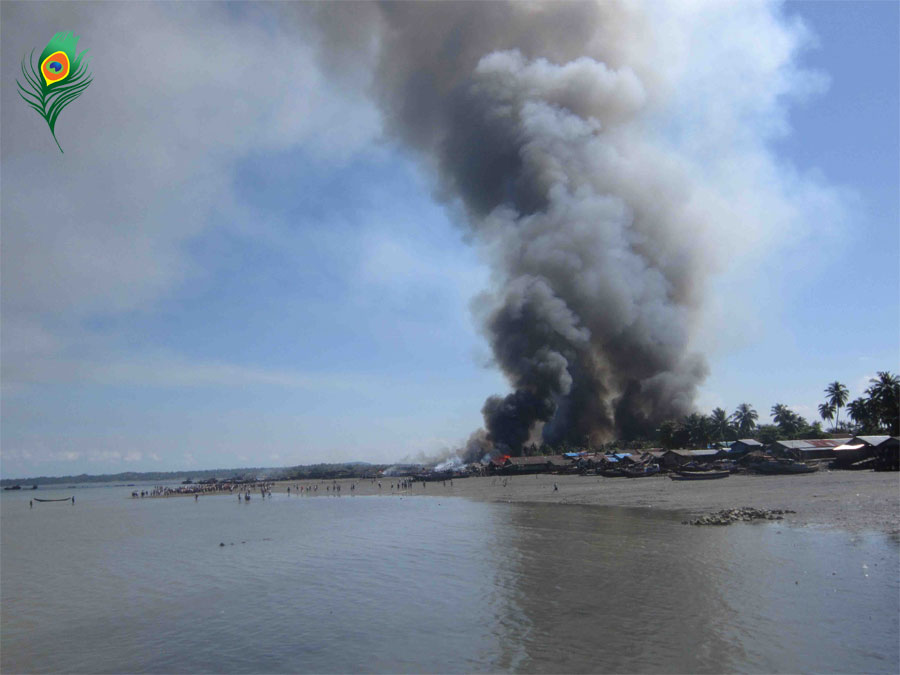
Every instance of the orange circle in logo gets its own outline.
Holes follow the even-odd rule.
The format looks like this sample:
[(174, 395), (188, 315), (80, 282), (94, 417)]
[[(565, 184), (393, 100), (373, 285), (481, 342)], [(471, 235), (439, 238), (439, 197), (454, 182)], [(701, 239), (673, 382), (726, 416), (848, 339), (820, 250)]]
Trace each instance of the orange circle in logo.
[(41, 72), (48, 86), (52, 84), (60, 81), (67, 77), (70, 71), (70, 63), (66, 52), (58, 51), (45, 58), (41, 65)]

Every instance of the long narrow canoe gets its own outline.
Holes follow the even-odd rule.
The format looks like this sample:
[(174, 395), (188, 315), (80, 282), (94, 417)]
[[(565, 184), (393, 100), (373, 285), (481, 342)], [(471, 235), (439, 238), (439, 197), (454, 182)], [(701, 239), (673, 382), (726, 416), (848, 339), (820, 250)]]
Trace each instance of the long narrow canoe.
[(726, 478), (731, 474), (727, 471), (704, 471), (702, 472), (683, 472), (676, 475), (670, 475), (670, 479), (679, 481), (690, 480), (706, 480)]
[(43, 502), (54, 502), (71, 501), (72, 497), (55, 499), (48, 499), (36, 498), (35, 496), (34, 501)]

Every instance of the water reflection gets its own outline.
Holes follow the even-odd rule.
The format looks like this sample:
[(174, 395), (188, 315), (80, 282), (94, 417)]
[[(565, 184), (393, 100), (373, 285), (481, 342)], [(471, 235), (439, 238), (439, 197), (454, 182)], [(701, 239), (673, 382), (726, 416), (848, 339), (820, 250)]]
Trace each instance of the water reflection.
[[(511, 506), (508, 512), (509, 542), (517, 551), (510, 559), (509, 577), (516, 579), (515, 603), (523, 613), (523, 631), (508, 638), (526, 655), (519, 669), (530, 672), (696, 672), (895, 671), (898, 663), (898, 565), (895, 544), (881, 535), (852, 536), (842, 533), (788, 529), (776, 524), (740, 525), (727, 528), (700, 528), (681, 525), (679, 516), (638, 510), (549, 505)], [(853, 576), (863, 557), (870, 561), (868, 577)]]
[(0, 666), (4, 672), (835, 672), (897, 672), (900, 603), (898, 543), (888, 537), (761, 525), (702, 528), (681, 525), (679, 516), (651, 511), (574, 506), (489, 504), (436, 498), (273, 499), (242, 505), (229, 499), (132, 501), (124, 491), (85, 490), (76, 507), (29, 511), (26, 502), (3, 500)]

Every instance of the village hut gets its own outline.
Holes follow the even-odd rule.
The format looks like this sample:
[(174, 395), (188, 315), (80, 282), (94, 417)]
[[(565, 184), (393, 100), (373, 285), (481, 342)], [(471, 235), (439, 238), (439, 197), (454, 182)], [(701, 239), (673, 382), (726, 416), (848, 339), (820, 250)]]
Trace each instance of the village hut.
[(744, 466), (749, 466), (755, 463), (773, 459), (762, 449), (758, 449), (749, 452), (737, 459), (738, 463)]
[(852, 438), (851, 440), (834, 448), (834, 461), (831, 468), (839, 468), (843, 469), (856, 468), (871, 468), (872, 462), (874, 455), (874, 447), (868, 443), (860, 442), (856, 442)]
[(857, 469), (872, 468), (877, 468), (881, 470), (897, 470), (898, 466), (897, 458), (900, 451), (900, 441), (895, 437), (884, 435), (867, 435), (853, 437), (846, 443), (835, 448), (835, 468), (853, 468)]
[(552, 455), (546, 457), (546, 471), (553, 473), (566, 473), (571, 471), (576, 467), (575, 462), (566, 456), (562, 455)]
[(544, 473), (547, 469), (547, 458), (543, 456), (532, 456), (530, 457), (506, 457), (501, 469), (501, 473), (509, 475)]
[(692, 460), (696, 462), (707, 463), (720, 459), (726, 458), (728, 455), (727, 451), (716, 448), (710, 449), (699, 449), (687, 451)]
[(831, 459), (835, 457), (834, 449), (839, 446), (848, 442), (851, 438), (839, 438), (835, 439), (811, 439), (789, 440), (778, 440), (768, 446), (767, 451), (774, 456), (787, 457), (803, 461), (819, 459)]
[(662, 459), (666, 452), (662, 450), (651, 450), (644, 453), (648, 456), (648, 461), (655, 463), (661, 463)]
[(583, 468), (591, 469), (595, 469), (603, 465), (606, 461), (606, 453), (593, 453), (582, 456), (578, 461), (579, 465)]
[(661, 459), (661, 466), (666, 469), (673, 470), (678, 468), (691, 461), (691, 459), (686, 450), (681, 449), (679, 450), (669, 450), (664, 453)]
[(757, 450), (761, 451), (764, 449), (764, 445), (760, 442), (754, 439), (746, 438), (748, 439), (739, 439), (731, 444), (729, 452), (732, 457), (742, 456), (750, 452)]
[(708, 464), (718, 459), (728, 457), (727, 451), (716, 449), (697, 449), (691, 450), (679, 449), (677, 450), (670, 450), (662, 454), (658, 461), (662, 467), (671, 470), (677, 469), (686, 464), (691, 463)]
[(900, 470), (900, 437), (890, 437), (886, 440), (881, 442), (875, 447), (876, 457), (876, 470), (885, 470), (896, 471)]

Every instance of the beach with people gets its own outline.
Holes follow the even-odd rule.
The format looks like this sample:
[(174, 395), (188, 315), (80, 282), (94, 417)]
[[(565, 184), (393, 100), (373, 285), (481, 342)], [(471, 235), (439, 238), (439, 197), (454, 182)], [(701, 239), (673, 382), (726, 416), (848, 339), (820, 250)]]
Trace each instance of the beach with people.
[(734, 473), (728, 480), (680, 483), (661, 475), (636, 480), (572, 474), (540, 474), (516, 476), (476, 476), (424, 482), (400, 478), (282, 481), (271, 483), (271, 492), (300, 497), (457, 497), (486, 502), (546, 503), (653, 509), (681, 512), (691, 517), (727, 509), (747, 507), (759, 509), (794, 511), (783, 516), (789, 524), (837, 527), (852, 531), (871, 530), (900, 535), (900, 476), (894, 472), (861, 472), (821, 470), (810, 474), (772, 476)]

